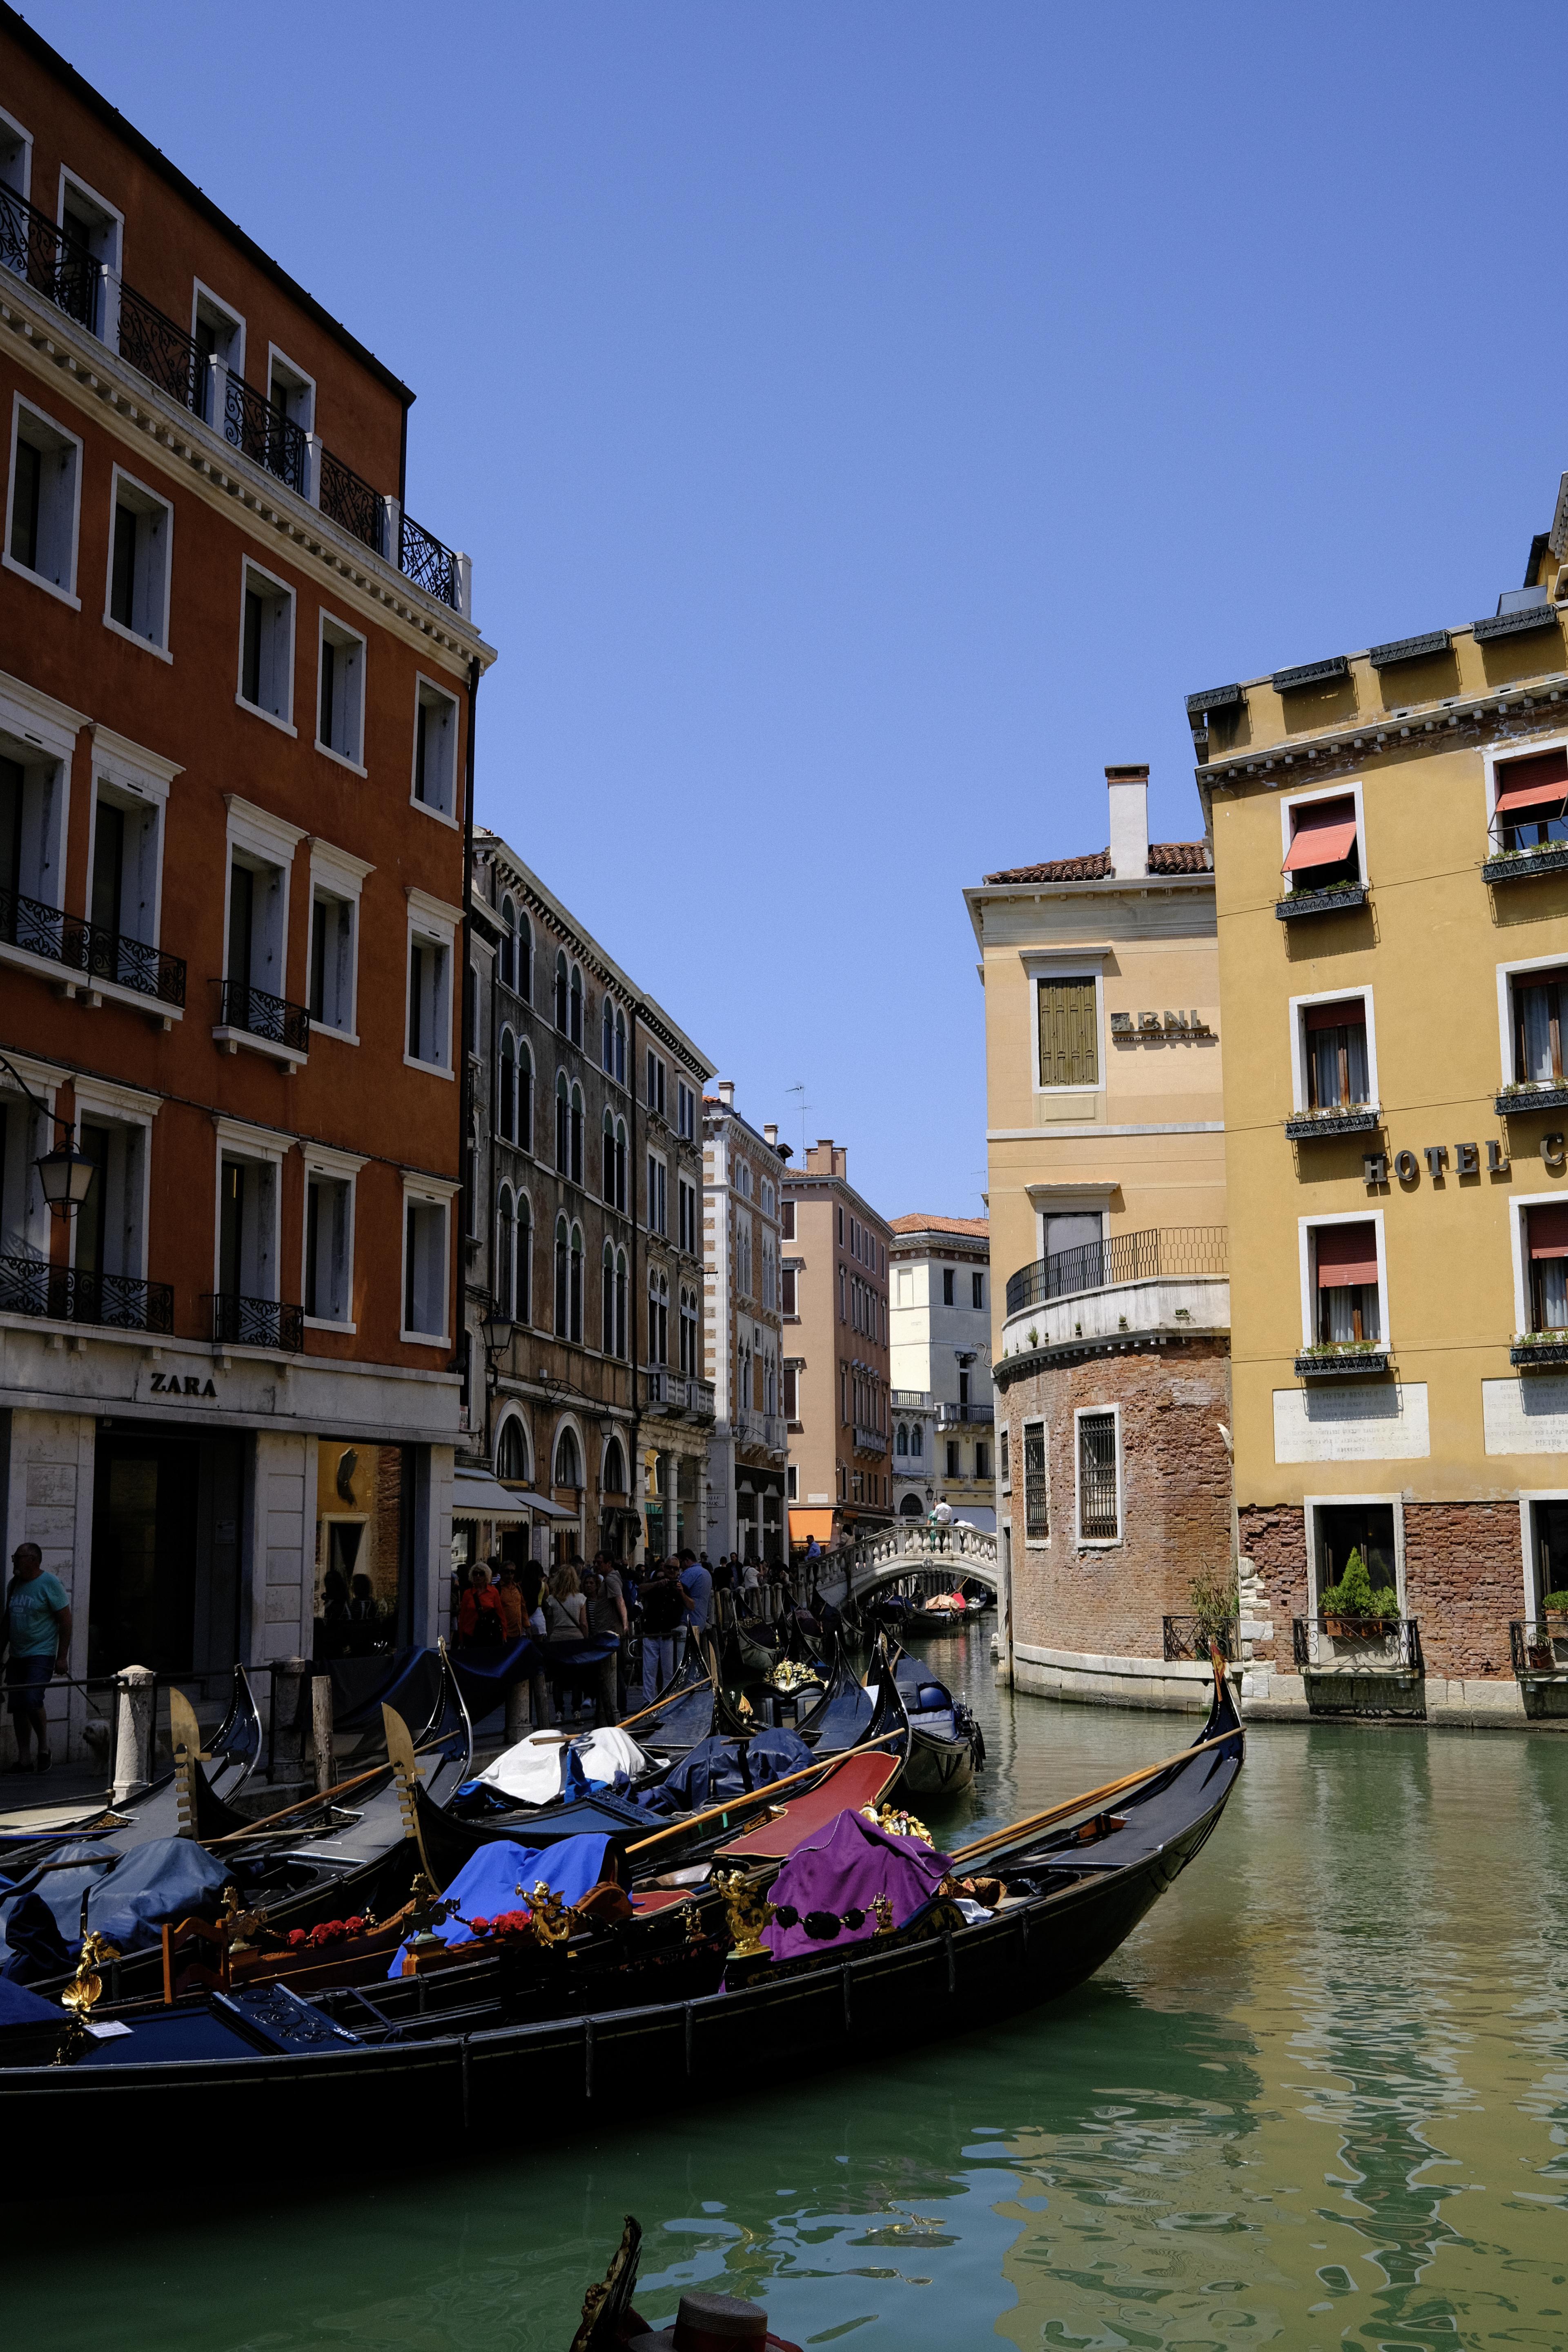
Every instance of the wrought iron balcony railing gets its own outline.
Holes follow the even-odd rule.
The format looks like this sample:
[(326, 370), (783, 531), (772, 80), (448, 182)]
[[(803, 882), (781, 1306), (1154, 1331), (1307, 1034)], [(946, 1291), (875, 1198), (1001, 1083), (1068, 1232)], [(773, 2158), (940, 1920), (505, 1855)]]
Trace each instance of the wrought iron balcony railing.
[(1422, 1674), (1424, 1666), (1417, 1621), (1400, 1618), (1380, 1618), (1326, 1613), (1314, 1618), (1297, 1618), (1292, 1621), (1293, 1654), (1297, 1668), (1316, 1672)]
[(1233, 1619), (1218, 1624), (1191, 1617), (1166, 1617), (1163, 1618), (1163, 1657), (1166, 1662), (1194, 1661), (1207, 1662), (1212, 1645), (1218, 1646), (1225, 1660), (1233, 1663), (1237, 1654), (1237, 1622)]
[(1510, 1622), (1510, 1633), (1512, 1670), (1519, 1679), (1552, 1675), (1568, 1680), (1568, 1612), (1553, 1616)]
[(215, 1343), (253, 1347), (297, 1354), (303, 1347), (303, 1307), (236, 1293), (209, 1294), (213, 1312), (212, 1333)]
[(218, 982), (221, 992), (220, 1025), (241, 1031), (300, 1055), (309, 1053), (310, 1021), (309, 1010), (250, 983), (226, 980)]
[(0, 1257), (0, 1312), (123, 1330), (169, 1335), (174, 1327), (173, 1286), (124, 1276), (98, 1273), (16, 1256)]
[(399, 569), (429, 594), (456, 610), (458, 602), (456, 559), (453, 552), (405, 512), (401, 518)]
[(1194, 1276), (1224, 1276), (1228, 1272), (1227, 1227), (1148, 1229), (1131, 1233), (1115, 1233), (1101, 1241), (1049, 1255), (1013, 1274), (1006, 1285), (1007, 1316), (1079, 1293), (1141, 1280)]
[(183, 1007), (185, 998), (185, 961), (14, 891), (0, 889), (0, 942), (44, 959), (87, 979), (122, 987), (170, 1006)]
[(16, 191), (0, 186), (0, 262), (89, 331), (96, 331), (102, 271), (100, 265), (88, 248)]
[(320, 456), (319, 510), (378, 554), (383, 553), (384, 502), (372, 486), (324, 446)]
[(120, 355), (175, 402), (205, 419), (207, 413), (206, 383), (208, 364), (196, 342), (134, 289), (122, 283), (121, 290)]
[(226, 440), (303, 498), (307, 493), (307, 437), (302, 429), (237, 374), (227, 373), (223, 428)]

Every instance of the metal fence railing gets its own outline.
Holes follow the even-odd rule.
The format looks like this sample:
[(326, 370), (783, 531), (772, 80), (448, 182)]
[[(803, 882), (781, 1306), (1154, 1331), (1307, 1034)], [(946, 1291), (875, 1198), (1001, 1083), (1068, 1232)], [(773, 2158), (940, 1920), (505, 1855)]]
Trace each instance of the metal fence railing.
[(1227, 1227), (1156, 1228), (1110, 1234), (1100, 1241), (1048, 1255), (1013, 1274), (1006, 1285), (1006, 1311), (1009, 1316), (1056, 1299), (1090, 1290), (1143, 1280), (1194, 1276), (1225, 1276), (1228, 1272)]
[(1418, 1620), (1326, 1614), (1292, 1620), (1293, 1655), (1297, 1667), (1313, 1671), (1424, 1673)]

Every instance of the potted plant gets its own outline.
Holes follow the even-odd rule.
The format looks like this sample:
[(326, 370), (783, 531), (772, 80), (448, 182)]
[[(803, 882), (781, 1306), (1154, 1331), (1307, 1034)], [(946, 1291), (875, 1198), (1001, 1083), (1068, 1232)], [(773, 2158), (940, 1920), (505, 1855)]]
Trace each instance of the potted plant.
[(1373, 1614), (1373, 1589), (1361, 1549), (1355, 1546), (1352, 1551), (1341, 1580), (1324, 1589), (1321, 1599), (1325, 1632), (1333, 1639), (1352, 1636), (1358, 1629), (1354, 1620), (1364, 1620)]
[(1550, 1629), (1555, 1636), (1568, 1636), (1568, 1589), (1550, 1591), (1542, 1596), (1541, 1609), (1542, 1617), (1549, 1621), (1558, 1621), (1550, 1624)]

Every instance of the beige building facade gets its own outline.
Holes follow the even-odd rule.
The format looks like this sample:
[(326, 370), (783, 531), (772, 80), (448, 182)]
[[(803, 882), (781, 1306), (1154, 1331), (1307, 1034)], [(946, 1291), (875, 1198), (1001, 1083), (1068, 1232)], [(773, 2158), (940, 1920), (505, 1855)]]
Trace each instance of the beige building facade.
[(889, 1225), (848, 1182), (847, 1149), (826, 1138), (807, 1148), (801, 1169), (788, 1171), (782, 1192), (784, 1399), (788, 1429), (789, 1528), (792, 1547), (873, 1533), (889, 1525), (892, 1507), (891, 1418), (889, 1333)]
[(744, 1561), (775, 1562), (787, 1557), (786, 1490), (789, 1449), (783, 1404), (784, 1336), (781, 1305), (782, 1193), (791, 1151), (771, 1121), (758, 1131), (735, 1109), (733, 1084), (721, 1080), (703, 1106), (703, 1218), (706, 1377), (713, 1391), (715, 1418), (708, 1446), (707, 1535), (713, 1558), (734, 1552)]
[(910, 1213), (893, 1220), (889, 1303), (890, 1361), (895, 1397), (893, 1436), (895, 1514), (918, 1520), (942, 1504), (956, 1519), (987, 1532), (994, 1531), (994, 1409), (991, 1372), (991, 1286), (987, 1220)]

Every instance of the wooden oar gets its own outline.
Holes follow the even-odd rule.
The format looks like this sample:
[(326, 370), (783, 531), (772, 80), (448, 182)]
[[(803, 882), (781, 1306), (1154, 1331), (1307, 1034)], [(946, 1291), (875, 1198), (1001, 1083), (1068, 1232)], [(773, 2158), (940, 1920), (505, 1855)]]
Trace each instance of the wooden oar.
[(673, 1836), (683, 1833), (703, 1822), (732, 1814), (761, 1802), (771, 1802), (777, 1792), (799, 1781), (829, 1771), (833, 1766), (854, 1756), (873, 1751), (893, 1738), (903, 1737), (901, 1731), (895, 1730), (826, 1758), (817, 1758), (812, 1764), (759, 1789), (692, 1815), (684, 1816), (645, 1839), (626, 1846), (626, 1853), (628, 1859)]
[(387, 1763), (382, 1762), (327, 1789), (258, 1818), (256, 1822), (202, 1842), (210, 1848), (261, 1834), (273, 1834), (277, 1823), (294, 1814), (318, 1808), (387, 1771)]
[(955, 1866), (968, 1863), (996, 1847), (1025, 1839), (1080, 1811), (1098, 1807), (1200, 1754), (1223, 1745), (1237, 1737), (1234, 1729), (1189, 1746), (1166, 1759), (988, 1834), (953, 1851), (950, 1857)]

